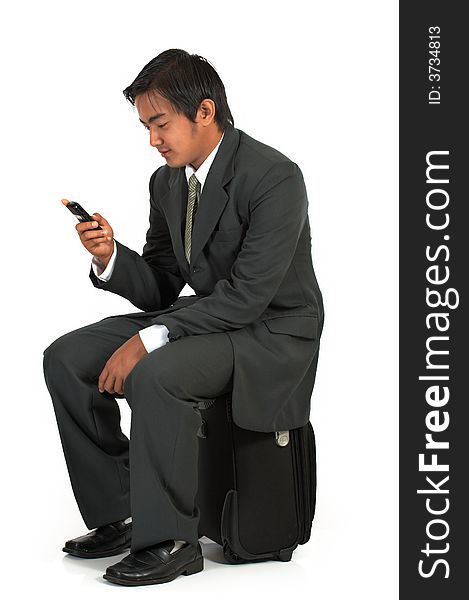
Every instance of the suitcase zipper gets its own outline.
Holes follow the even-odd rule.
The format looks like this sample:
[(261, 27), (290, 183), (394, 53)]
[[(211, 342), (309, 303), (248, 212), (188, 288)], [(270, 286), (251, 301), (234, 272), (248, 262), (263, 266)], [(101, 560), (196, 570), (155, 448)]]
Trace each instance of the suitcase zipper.
[(310, 496), (311, 492), (311, 468), (309, 450), (309, 437), (307, 429), (308, 425), (301, 430), (302, 438), (301, 448), (303, 455), (304, 483), (304, 529), (302, 541), (301, 543), (308, 541), (310, 533), (312, 516), (311, 513), (311, 500)]
[(309, 424), (301, 428), (299, 428), (295, 431), (294, 440), (294, 445), (295, 449), (294, 453), (297, 485), (296, 486), (298, 510), (299, 528), (299, 535), (298, 544), (304, 544), (309, 540), (313, 513), (313, 490), (314, 482), (312, 476), (312, 454), (311, 435), (309, 431), (311, 425)]
[(315, 446), (314, 431), (311, 422), (309, 422), (304, 429), (303, 427), (304, 444), (302, 444), (305, 460), (306, 469), (305, 470), (306, 474), (305, 491), (307, 512), (306, 512), (304, 541), (301, 543), (306, 543), (310, 538), (312, 522), (315, 514), (316, 490), (316, 465)]
[(311, 522), (314, 518), (316, 505), (316, 490), (317, 480), (316, 457), (316, 450), (314, 430), (310, 421), (308, 424), (308, 452), (310, 463), (310, 512)]
[(294, 431), (293, 440), (293, 451), (295, 475), (296, 488), (295, 490), (297, 503), (298, 525), (299, 529), (298, 538), (298, 543), (302, 543), (302, 539), (304, 538), (304, 509), (303, 478), (301, 466), (300, 447), (301, 443), (300, 436), (300, 432), (298, 429)]

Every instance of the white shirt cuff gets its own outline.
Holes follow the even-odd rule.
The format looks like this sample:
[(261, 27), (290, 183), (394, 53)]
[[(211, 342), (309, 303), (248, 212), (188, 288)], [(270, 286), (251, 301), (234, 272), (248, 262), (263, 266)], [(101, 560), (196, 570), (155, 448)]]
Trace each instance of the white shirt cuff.
[(159, 324), (155, 324), (139, 331), (140, 338), (148, 353), (152, 352), (152, 351), (165, 345), (169, 341), (168, 338), (169, 331), (165, 325)]
[(107, 282), (111, 277), (113, 271), (117, 253), (117, 245), (114, 239), (114, 249), (110, 259), (105, 269), (102, 262), (99, 258), (93, 256), (92, 261), (92, 266), (94, 273), (96, 277), (103, 281)]

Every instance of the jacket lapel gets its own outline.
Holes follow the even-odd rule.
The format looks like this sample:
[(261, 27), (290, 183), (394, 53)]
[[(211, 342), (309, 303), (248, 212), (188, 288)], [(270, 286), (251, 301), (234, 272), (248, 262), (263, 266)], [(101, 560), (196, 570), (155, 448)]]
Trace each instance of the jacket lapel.
[(225, 129), (225, 135), (212, 164), (205, 182), (194, 219), (192, 233), (190, 265), (194, 264), (216, 225), (224, 209), (229, 198), (228, 194), (224, 188), (233, 177), (234, 173), (234, 158), (239, 142), (239, 132), (231, 125)]
[[(194, 218), (192, 234), (191, 255), (190, 266), (194, 263), (206, 243), (227, 203), (229, 197), (224, 188), (234, 175), (234, 158), (239, 142), (239, 131), (230, 125), (226, 128), (224, 137), (210, 169), (201, 194), (197, 211)], [(175, 255), (180, 265), (190, 274), (190, 269), (185, 254), (182, 233), (182, 223), (185, 217), (188, 189), (184, 167), (171, 169), (171, 174), (168, 183), (170, 189), (161, 201), (168, 223)]]
[(171, 170), (169, 181), (169, 191), (161, 200), (161, 204), (165, 213), (170, 233), (175, 256), (180, 266), (188, 273), (188, 264), (185, 255), (181, 231), (184, 212), (186, 208), (188, 189), (184, 168), (176, 168)]

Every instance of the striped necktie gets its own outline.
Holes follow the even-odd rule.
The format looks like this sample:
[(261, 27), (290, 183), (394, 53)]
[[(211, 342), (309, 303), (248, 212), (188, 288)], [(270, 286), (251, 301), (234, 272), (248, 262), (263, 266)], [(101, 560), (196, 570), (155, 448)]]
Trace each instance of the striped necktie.
[(188, 196), (186, 216), (185, 239), (185, 252), (188, 263), (190, 263), (191, 245), (192, 230), (193, 218), (197, 210), (198, 201), (200, 194), (200, 190), (201, 186), (195, 174), (192, 174), (188, 183)]

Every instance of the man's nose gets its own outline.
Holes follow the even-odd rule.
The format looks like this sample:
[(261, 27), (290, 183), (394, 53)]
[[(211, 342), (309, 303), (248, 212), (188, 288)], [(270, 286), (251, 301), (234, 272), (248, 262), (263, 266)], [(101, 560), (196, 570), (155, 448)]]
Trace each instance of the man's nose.
[(157, 131), (156, 129), (150, 129), (150, 145), (153, 147), (161, 146), (162, 145), (162, 141), (161, 137)]

